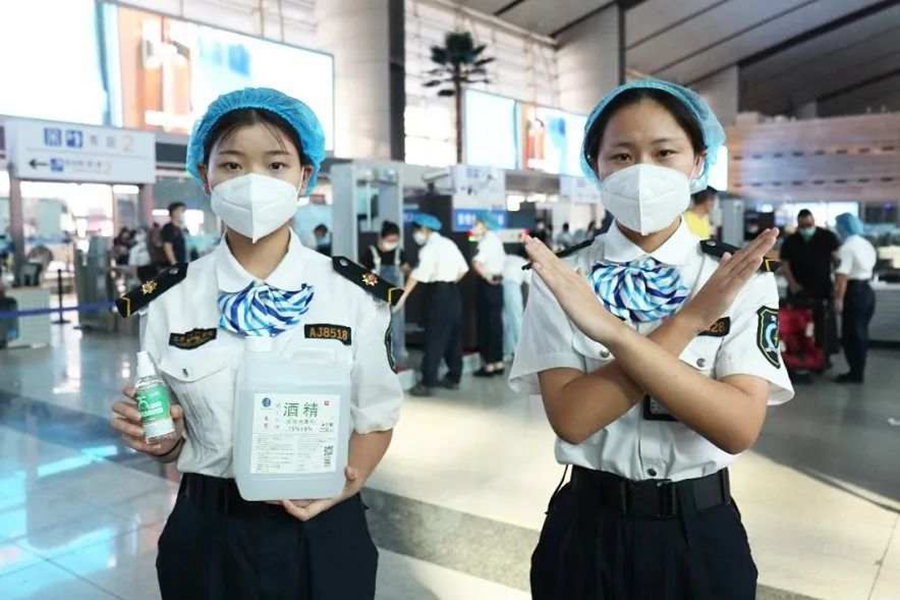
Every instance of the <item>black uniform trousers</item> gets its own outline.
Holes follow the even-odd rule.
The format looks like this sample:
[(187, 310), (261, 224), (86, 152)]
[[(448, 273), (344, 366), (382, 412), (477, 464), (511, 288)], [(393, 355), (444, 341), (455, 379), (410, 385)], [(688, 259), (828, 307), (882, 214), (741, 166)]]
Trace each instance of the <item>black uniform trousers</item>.
[(844, 303), (842, 317), (842, 342), (846, 359), (849, 365), (851, 377), (862, 381), (864, 377), (869, 341), (869, 325), (875, 310), (875, 295), (867, 280), (849, 280), (844, 298)]
[(248, 502), (241, 499), (233, 480), (185, 473), (176, 504), (160, 537), (156, 565), (162, 600), (370, 600), (374, 598), (378, 554), (370, 536), (360, 495), (352, 497), (305, 523), (289, 515), (283, 507), (260, 502)]
[(635, 517), (584, 500), (569, 483), (558, 491), (551, 500), (538, 545), (532, 556), (531, 584), (533, 600), (755, 600), (757, 572), (738, 510), (732, 501), (698, 512), (665, 518)]
[(424, 330), (424, 356), (422, 362), (422, 384), (427, 387), (435, 387), (438, 382), (438, 371), (442, 358), (446, 362), (448, 369), (447, 379), (456, 383), (460, 382), (462, 371), (462, 299), (458, 285), (454, 282), (434, 282), (426, 284), (424, 301)]
[(477, 292), (477, 312), (479, 339), (479, 348), (482, 359), (485, 364), (497, 363), (503, 361), (503, 284), (492, 284), (479, 277)]

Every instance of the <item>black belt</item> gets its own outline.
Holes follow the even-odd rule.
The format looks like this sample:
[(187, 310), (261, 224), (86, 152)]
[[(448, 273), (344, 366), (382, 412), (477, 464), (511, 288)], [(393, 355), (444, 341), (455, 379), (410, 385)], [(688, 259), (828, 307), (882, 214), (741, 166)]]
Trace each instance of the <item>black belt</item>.
[(185, 473), (182, 478), (179, 495), (184, 497), (203, 512), (232, 515), (250, 515), (283, 514), (285, 509), (279, 505), (274, 505), (263, 502), (252, 502), (244, 500), (240, 495), (235, 480), (231, 479), (219, 478), (193, 473)]
[(727, 468), (701, 478), (674, 482), (667, 480), (632, 481), (612, 474), (574, 466), (572, 478), (573, 491), (580, 502), (603, 507), (617, 512), (622, 515), (646, 518), (671, 518), (695, 513), (730, 502), (730, 482)]

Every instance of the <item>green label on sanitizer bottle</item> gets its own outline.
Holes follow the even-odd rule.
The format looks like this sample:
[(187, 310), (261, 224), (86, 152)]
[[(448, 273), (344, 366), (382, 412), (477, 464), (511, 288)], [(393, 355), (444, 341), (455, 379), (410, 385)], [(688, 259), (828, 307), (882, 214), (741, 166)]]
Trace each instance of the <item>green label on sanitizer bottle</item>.
[(136, 391), (135, 397), (141, 417), (145, 435), (149, 438), (166, 435), (174, 430), (170, 412), (170, 401), (167, 389), (164, 385), (154, 385)]

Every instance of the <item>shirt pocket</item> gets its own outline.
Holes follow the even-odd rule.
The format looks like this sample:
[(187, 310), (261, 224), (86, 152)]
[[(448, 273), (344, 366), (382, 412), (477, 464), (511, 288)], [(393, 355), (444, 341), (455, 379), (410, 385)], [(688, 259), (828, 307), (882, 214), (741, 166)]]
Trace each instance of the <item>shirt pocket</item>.
[(178, 402), (184, 409), (186, 422), (193, 442), (210, 446), (230, 440), (234, 396), (235, 372), (227, 354), (221, 350), (183, 350), (169, 348), (158, 365), (166, 382), (172, 390)]
[(717, 355), (722, 343), (722, 338), (707, 336), (699, 336), (693, 339), (680, 355), (680, 359), (693, 368), (699, 371), (708, 377), (715, 378), (715, 366)]

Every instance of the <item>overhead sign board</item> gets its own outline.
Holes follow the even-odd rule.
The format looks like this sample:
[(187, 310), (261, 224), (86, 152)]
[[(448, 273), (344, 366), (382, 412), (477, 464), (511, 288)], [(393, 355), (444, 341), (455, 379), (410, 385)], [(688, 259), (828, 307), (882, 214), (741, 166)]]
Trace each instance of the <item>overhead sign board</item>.
[(601, 203), (601, 197), (595, 183), (583, 177), (564, 176), (560, 176), (560, 196), (564, 199), (576, 204), (597, 204)]
[(467, 208), (485, 208), (500, 207), (505, 209), (506, 203), (505, 170), (499, 168), (462, 165), (451, 166), (451, 174), (452, 188), (454, 192), (454, 207)]
[(22, 179), (106, 183), (153, 183), (156, 179), (155, 134), (148, 132), (30, 119), (10, 119), (5, 122), (9, 151), (8, 160), (16, 165), (18, 177)]

